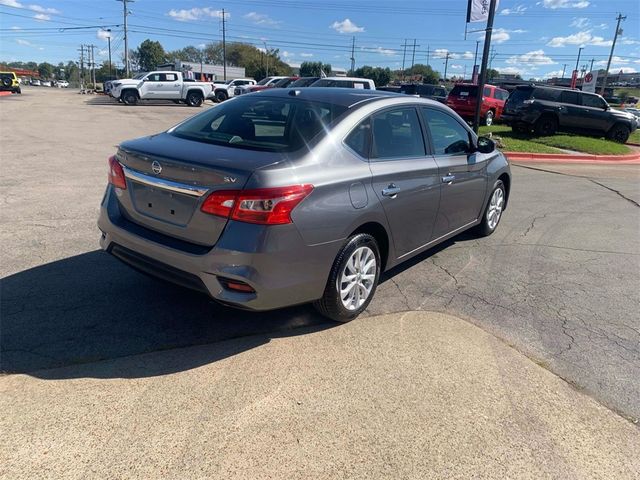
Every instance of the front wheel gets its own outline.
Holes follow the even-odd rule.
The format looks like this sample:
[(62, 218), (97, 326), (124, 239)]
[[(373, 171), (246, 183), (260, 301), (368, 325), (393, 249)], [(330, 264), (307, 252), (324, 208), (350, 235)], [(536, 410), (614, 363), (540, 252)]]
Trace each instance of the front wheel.
[(314, 303), (315, 308), (324, 316), (338, 322), (348, 322), (355, 318), (367, 308), (376, 290), (380, 274), (381, 264), (379, 249), (377, 242), (371, 235), (362, 233), (350, 237), (346, 244), (339, 252), (332, 267), (323, 297)]
[(227, 93), (223, 91), (218, 91), (220, 92), (216, 92), (215, 97), (218, 102), (222, 102), (228, 99), (228, 95)]
[(487, 126), (489, 126), (493, 125), (494, 117), (494, 112), (490, 110), (486, 113), (484, 120), (484, 124)]
[(127, 91), (125, 91), (122, 95), (122, 100), (125, 105), (136, 105), (138, 101), (138, 96), (136, 92), (131, 90)]
[(189, 92), (186, 99), (187, 104), (192, 107), (199, 107), (203, 104), (204, 99), (201, 93), (199, 92)]
[(608, 139), (622, 144), (626, 143), (630, 135), (630, 129), (624, 125), (618, 124), (619, 125), (614, 125), (608, 133), (607, 136)]
[(496, 229), (501, 218), (502, 213), (504, 209), (506, 198), (506, 193), (504, 185), (502, 181), (498, 180), (495, 185), (493, 190), (489, 198), (489, 201), (483, 215), (482, 222), (478, 225), (477, 230), (480, 235), (485, 236), (491, 235)]

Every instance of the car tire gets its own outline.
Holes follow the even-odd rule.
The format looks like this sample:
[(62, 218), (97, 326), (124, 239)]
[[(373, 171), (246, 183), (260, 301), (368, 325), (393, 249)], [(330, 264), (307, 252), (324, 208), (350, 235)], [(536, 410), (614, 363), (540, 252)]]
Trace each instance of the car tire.
[(192, 91), (187, 94), (186, 102), (189, 106), (194, 107), (200, 107), (204, 101), (204, 99), (201, 93), (196, 91)]
[(515, 133), (521, 134), (525, 134), (530, 132), (530, 128), (526, 125), (520, 124), (516, 124), (512, 125), (512, 131)]
[(136, 105), (138, 101), (138, 93), (133, 90), (128, 90), (122, 93), (122, 100), (125, 105)]
[(222, 102), (228, 99), (228, 95), (227, 93), (223, 91), (220, 91), (215, 94), (215, 98), (218, 102)]
[(491, 110), (489, 110), (486, 114), (482, 122), (484, 126), (489, 126), (493, 125), (494, 117), (495, 115), (493, 111)]
[(324, 316), (337, 322), (345, 323), (354, 319), (367, 308), (376, 291), (381, 269), (381, 261), (379, 247), (374, 237), (368, 234), (362, 233), (351, 236), (338, 254), (333, 264), (324, 292), (323, 297), (314, 303), (314, 307)]
[(546, 115), (539, 118), (536, 122), (534, 126), (534, 130), (537, 136), (550, 136), (555, 134), (558, 128), (558, 122), (556, 118), (550, 115)]
[(498, 180), (495, 184), (483, 213), (482, 221), (477, 227), (476, 231), (481, 236), (489, 236), (496, 230), (502, 215), (506, 201), (506, 190), (502, 181)]
[(181, 102), (180, 100), (173, 100), (173, 103), (178, 104), (182, 103)]
[(616, 124), (611, 128), (607, 134), (608, 139), (618, 143), (622, 143), (622, 144), (626, 143), (630, 135), (630, 129), (626, 126), (622, 124)]
[(5, 87), (11, 87), (13, 83), (13, 80), (10, 78), (3, 78), (2, 81), (2, 85)]

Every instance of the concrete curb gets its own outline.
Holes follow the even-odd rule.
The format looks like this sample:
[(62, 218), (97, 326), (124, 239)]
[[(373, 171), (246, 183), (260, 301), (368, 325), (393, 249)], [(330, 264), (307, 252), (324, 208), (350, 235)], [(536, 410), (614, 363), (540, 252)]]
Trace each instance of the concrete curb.
[(510, 161), (538, 162), (579, 163), (598, 163), (609, 164), (613, 163), (626, 164), (640, 164), (640, 152), (624, 155), (615, 155), (571, 154), (540, 154), (521, 152), (503, 152)]

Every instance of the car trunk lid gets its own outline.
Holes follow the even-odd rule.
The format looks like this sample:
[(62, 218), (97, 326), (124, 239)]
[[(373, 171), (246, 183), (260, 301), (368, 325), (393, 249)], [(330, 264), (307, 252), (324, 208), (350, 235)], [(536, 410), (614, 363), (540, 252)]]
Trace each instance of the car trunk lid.
[(122, 164), (127, 182), (127, 189), (117, 192), (121, 213), (131, 221), (160, 233), (201, 245), (212, 246), (216, 243), (228, 219), (203, 213), (199, 208), (209, 194), (217, 190), (242, 189), (254, 169), (279, 161), (278, 156), (268, 152), (253, 152), (183, 139), (164, 133), (124, 143), (118, 149), (117, 160)]

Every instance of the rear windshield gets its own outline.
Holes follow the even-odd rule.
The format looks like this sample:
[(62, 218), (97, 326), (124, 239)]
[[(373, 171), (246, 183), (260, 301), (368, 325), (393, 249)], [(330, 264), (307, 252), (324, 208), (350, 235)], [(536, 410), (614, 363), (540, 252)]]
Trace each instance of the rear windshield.
[(471, 97), (476, 98), (477, 94), (478, 87), (474, 85), (455, 85), (450, 93), (451, 96), (466, 97)]
[(309, 86), (318, 80), (318, 78), (316, 77), (312, 77), (310, 78), (301, 78), (297, 80), (296, 80), (289, 86), (292, 87), (305, 87)]
[(284, 88), (288, 86), (293, 83), (295, 79), (288, 78), (284, 78), (284, 79), (279, 80), (272, 85), (276, 88)]
[(300, 149), (346, 111), (347, 107), (319, 102), (313, 102), (292, 98), (252, 98), (248, 96), (235, 98), (190, 119), (169, 132), (174, 136), (200, 142), (258, 151), (288, 152)]
[(315, 87), (336, 87), (351, 88), (353, 85), (353, 83), (349, 81), (343, 80), (321, 79), (316, 81), (313, 85)]
[(530, 98), (532, 92), (532, 88), (516, 88), (510, 95), (508, 99), (509, 103), (512, 104), (517, 103), (521, 103), (525, 100)]

